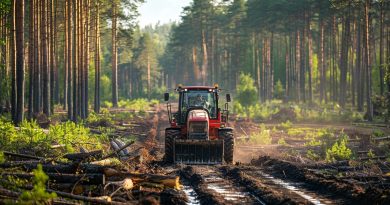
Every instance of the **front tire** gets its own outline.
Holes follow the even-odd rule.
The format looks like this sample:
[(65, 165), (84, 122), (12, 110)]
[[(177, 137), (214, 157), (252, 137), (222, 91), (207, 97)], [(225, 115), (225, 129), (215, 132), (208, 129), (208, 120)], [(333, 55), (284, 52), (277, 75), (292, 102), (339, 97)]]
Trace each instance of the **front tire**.
[(234, 138), (233, 131), (231, 130), (221, 130), (219, 134), (219, 135), (224, 141), (224, 160), (226, 164), (233, 164), (234, 148)]
[(174, 129), (169, 129), (169, 128), (165, 130), (165, 157), (164, 157), (166, 162), (169, 163), (173, 163), (174, 161), (174, 142), (175, 138), (179, 136), (180, 134), (180, 130)]

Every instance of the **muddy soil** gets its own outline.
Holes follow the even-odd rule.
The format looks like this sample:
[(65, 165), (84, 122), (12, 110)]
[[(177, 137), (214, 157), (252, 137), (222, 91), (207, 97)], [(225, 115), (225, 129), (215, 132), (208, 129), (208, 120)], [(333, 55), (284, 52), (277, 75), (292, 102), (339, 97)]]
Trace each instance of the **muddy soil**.
[[(335, 176), (323, 174), (322, 170), (334, 169), (334, 164), (324, 165), (317, 165), (297, 157), (286, 158), (283, 154), (286, 148), (275, 143), (282, 137), (286, 139), (287, 143), (291, 146), (301, 147), (305, 140), (295, 139), (289, 139), (287, 133), (281, 131), (272, 140), (272, 145), (237, 144), (235, 155), (236, 165), (202, 166), (180, 165), (170, 165), (163, 162), (164, 151), (164, 129), (169, 126), (167, 113), (165, 105), (158, 105), (147, 117), (136, 119), (132, 123), (137, 125), (134, 132), (144, 133), (147, 135), (138, 137), (139, 144), (145, 147), (151, 157), (142, 170), (150, 173), (169, 174), (175, 174), (180, 175), (181, 179), (183, 198), (181, 194), (157, 193), (150, 192), (140, 204), (151, 204), (155, 202), (163, 204), (284, 204), (390, 204), (389, 197), (389, 184), (388, 178), (382, 176), (375, 179), (369, 179), (374, 183), (366, 183), (368, 179), (364, 178), (354, 181), (350, 178), (341, 179)], [(248, 137), (251, 133), (259, 131), (259, 127), (256, 123), (245, 121), (233, 121), (230, 126), (235, 127), (235, 137)], [(345, 131), (364, 135), (368, 133), (368, 129), (355, 129), (351, 126)], [(317, 127), (322, 128), (328, 125), (308, 125), (312, 128)], [(347, 165), (341, 163), (335, 170), (340, 170)], [(270, 129), (277, 125), (269, 124)]]

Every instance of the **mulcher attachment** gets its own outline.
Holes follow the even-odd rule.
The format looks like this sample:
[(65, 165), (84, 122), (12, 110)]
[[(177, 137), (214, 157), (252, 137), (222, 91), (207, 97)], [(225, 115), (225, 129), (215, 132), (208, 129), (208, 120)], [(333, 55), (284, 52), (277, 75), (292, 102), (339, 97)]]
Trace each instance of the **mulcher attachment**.
[(175, 139), (173, 152), (174, 154), (174, 163), (193, 164), (201, 164), (205, 165), (214, 164), (222, 164), (224, 156), (224, 145), (223, 140), (203, 140), (181, 139)]

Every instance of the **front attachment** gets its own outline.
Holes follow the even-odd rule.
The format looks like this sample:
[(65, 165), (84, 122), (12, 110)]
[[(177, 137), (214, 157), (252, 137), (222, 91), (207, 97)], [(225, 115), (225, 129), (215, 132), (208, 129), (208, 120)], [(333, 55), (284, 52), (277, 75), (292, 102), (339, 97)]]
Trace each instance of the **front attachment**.
[(206, 165), (211, 164), (223, 164), (223, 151), (224, 147), (223, 140), (205, 140), (183, 139), (175, 139), (174, 148), (174, 163), (193, 164), (202, 164)]

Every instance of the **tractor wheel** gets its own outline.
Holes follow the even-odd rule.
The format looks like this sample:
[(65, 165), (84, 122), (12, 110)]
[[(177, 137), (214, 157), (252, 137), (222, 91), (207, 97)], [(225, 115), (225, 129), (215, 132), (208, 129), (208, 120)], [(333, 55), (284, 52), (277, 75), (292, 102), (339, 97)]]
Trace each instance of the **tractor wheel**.
[(173, 154), (174, 148), (174, 141), (176, 137), (180, 135), (180, 130), (172, 129), (166, 129), (165, 132), (165, 161), (169, 163), (173, 163), (174, 159), (174, 152)]
[(233, 132), (229, 130), (230, 131), (224, 131), (220, 132), (220, 136), (224, 139), (224, 159), (225, 163), (230, 164), (234, 163), (233, 162), (234, 146), (234, 139)]

